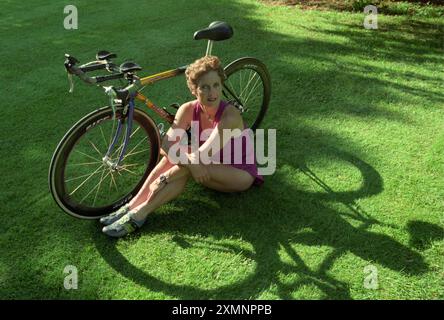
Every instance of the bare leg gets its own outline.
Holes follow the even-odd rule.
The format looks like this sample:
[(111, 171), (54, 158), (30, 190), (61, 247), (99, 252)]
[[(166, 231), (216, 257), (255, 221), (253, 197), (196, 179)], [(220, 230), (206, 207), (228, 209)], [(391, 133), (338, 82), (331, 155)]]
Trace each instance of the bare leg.
[[(148, 195), (145, 201), (111, 224), (104, 227), (102, 231), (106, 234), (112, 237), (121, 237), (141, 227), (148, 215), (160, 206), (172, 200), (178, 196), (183, 192), (187, 181), (191, 174), (188, 168), (176, 165), (165, 172), (169, 183), (160, 182), (159, 178), (155, 179), (148, 187), (149, 191)], [(213, 189), (226, 192), (233, 192), (247, 190), (255, 180), (248, 172), (226, 165), (209, 165), (208, 167), (210, 178), (204, 185)]]
[(166, 172), (175, 165), (169, 162), (167, 157), (163, 157), (159, 163), (155, 167), (151, 172), (138, 193), (129, 203), (130, 209), (133, 209), (137, 207), (146, 202), (148, 197), (150, 193), (150, 186), (161, 174)]
[[(168, 159), (165, 155), (151, 172), (138, 193), (129, 203), (130, 209), (134, 209), (138, 207), (142, 204), (147, 202), (150, 195), (150, 187), (153, 182), (162, 174), (164, 174), (173, 167), (176, 165), (172, 163)], [(191, 150), (189, 146), (183, 146), (185, 152), (190, 152)]]
[[(182, 193), (188, 179), (191, 175), (188, 169), (176, 165), (164, 173), (168, 178), (169, 182), (165, 185), (161, 184), (158, 178), (149, 187), (151, 192), (147, 197), (145, 201), (133, 209), (133, 212), (137, 212), (132, 216), (136, 220), (143, 220), (152, 212), (162, 205), (174, 199)], [(246, 190), (252, 185), (254, 178), (248, 172), (226, 165), (214, 164), (216, 165), (207, 165), (212, 179), (202, 185), (218, 191), (227, 192), (238, 192)]]
[(203, 184), (205, 186), (212, 189), (223, 192), (237, 192), (244, 191), (251, 187), (253, 183), (255, 178), (247, 172), (243, 170), (227, 165), (221, 164), (211, 164), (207, 166), (211, 179)]
[(187, 168), (175, 165), (164, 173), (168, 178), (168, 182), (166, 185), (161, 183), (158, 178), (149, 185), (150, 192), (145, 200), (131, 211), (136, 212), (132, 215), (133, 219), (140, 221), (146, 218), (146, 216), (162, 205), (172, 200), (181, 194), (185, 187), (187, 181), (190, 176), (189, 170)]

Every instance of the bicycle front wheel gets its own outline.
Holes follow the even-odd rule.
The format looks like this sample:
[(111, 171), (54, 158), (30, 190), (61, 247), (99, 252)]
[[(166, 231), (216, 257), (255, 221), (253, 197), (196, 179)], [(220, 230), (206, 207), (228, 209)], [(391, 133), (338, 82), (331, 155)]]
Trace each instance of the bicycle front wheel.
[[(111, 107), (105, 107), (89, 114), (73, 126), (65, 135), (56, 148), (51, 161), (49, 172), (49, 180), (50, 190), (57, 204), (67, 213), (78, 218), (95, 219), (110, 213), (127, 202), (137, 194), (147, 177), (158, 161), (159, 154), (160, 138), (155, 123), (147, 114), (138, 109), (134, 109), (132, 130), (123, 160), (118, 167), (110, 165), (116, 162), (123, 147), (127, 123), (127, 119), (122, 121), (122, 108), (117, 109), (116, 120), (113, 120), (113, 113)], [(117, 130), (118, 120), (122, 122), (121, 133), (115, 143), (114, 148), (108, 159), (104, 159)]]
[(245, 57), (234, 61), (224, 68), (227, 78), (224, 82), (223, 94), (227, 99), (238, 103), (245, 125), (254, 131), (258, 128), (265, 115), (269, 105), (271, 92), (271, 86), (270, 77), (267, 68), (262, 62), (255, 58), (249, 57)]

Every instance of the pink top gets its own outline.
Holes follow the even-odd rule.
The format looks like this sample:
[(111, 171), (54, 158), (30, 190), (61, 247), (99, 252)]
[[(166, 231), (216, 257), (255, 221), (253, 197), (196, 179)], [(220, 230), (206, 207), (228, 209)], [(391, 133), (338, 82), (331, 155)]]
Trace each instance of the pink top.
[[(248, 133), (251, 131), (244, 127), (241, 135), (230, 140), (221, 150), (212, 156), (211, 160), (215, 162), (227, 164), (239, 169), (246, 171), (255, 177), (254, 185), (261, 185), (264, 181), (263, 177), (259, 175), (256, 163), (253, 141)], [(194, 105), (193, 116), (193, 121), (197, 121), (199, 124), (199, 137), (201, 137), (202, 127), (200, 123), (200, 113), (202, 110), (201, 104), (196, 100)], [(221, 100), (213, 122), (213, 129), (218, 124), (225, 109), (228, 104), (227, 102)], [(199, 146), (200, 146), (207, 140), (199, 140)]]

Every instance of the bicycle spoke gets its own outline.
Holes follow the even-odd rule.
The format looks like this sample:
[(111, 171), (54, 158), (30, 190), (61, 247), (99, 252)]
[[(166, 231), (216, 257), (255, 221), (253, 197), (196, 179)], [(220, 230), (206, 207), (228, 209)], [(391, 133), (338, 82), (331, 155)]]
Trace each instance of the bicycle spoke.
[(253, 71), (251, 70), (250, 69), (250, 74), (249, 79), (246, 86), (245, 87), (242, 91), (240, 95), (243, 97), (244, 92), (247, 90), (251, 82), (256, 75), (255, 73), (252, 78), (251, 75)]
[(109, 192), (111, 192), (112, 184), (112, 180), (110, 177), (109, 188)]
[(248, 104), (245, 106), (244, 107), (244, 112), (249, 112), (250, 110), (250, 106), (254, 105), (254, 106), (258, 105), (256, 104), (257, 100), (257, 96), (256, 96), (251, 100), (250, 100)]
[[(245, 87), (243, 86), (243, 82), (244, 81), (240, 80), (239, 85), (239, 96), (242, 100), (243, 103), (243, 94), (245, 90)], [(239, 74), (240, 79), (242, 79), (243, 72), (245, 70), (241, 70)], [(248, 87), (248, 83), (247, 81), (247, 85)]]
[[(140, 144), (140, 143), (144, 142), (145, 138), (144, 136), (142, 139), (142, 140), (139, 141), (136, 145), (128, 154), (131, 154)], [(123, 158), (124, 160), (127, 156), (126, 154), (125, 157)]]
[(130, 136), (131, 139), (141, 127), (140, 126), (135, 130), (134, 131)]
[[(124, 138), (123, 136), (122, 142), (119, 147), (115, 150), (111, 156), (111, 159), (113, 159), (119, 155), (124, 145), (125, 136)], [(130, 134), (130, 140), (138, 131), (141, 127), (140, 126)], [(124, 159), (126, 156), (123, 158)], [(125, 134), (126, 136), (126, 133)]]
[(119, 155), (124, 146), (124, 143), (126, 134), (126, 130), (125, 129), (125, 134), (122, 138), (121, 143), (117, 149), (115, 150), (114, 151), (112, 155), (111, 154), (111, 159), (113, 159)]
[(240, 98), (236, 90), (235, 91), (235, 86), (232, 84), (230, 79), (228, 79), (228, 80), (230, 91), (234, 93), (236, 97), (237, 96), (239, 98)]
[(129, 153), (125, 155), (123, 159), (125, 159), (130, 156), (131, 156), (147, 151), (149, 151), (149, 149), (146, 149), (132, 153)]
[(129, 172), (134, 175), (136, 175), (138, 174), (126, 168), (123, 168), (121, 169)]
[[(241, 70), (238, 74), (237, 80), (238, 85), (235, 86), (232, 82), (230, 78), (228, 78), (226, 84), (230, 89), (241, 101), (246, 112), (248, 108), (248, 103), (252, 95), (261, 83), (261, 79), (255, 71), (251, 69), (247, 71), (245, 70)], [(238, 90), (234, 88), (240, 88)], [(255, 98), (257, 98), (254, 94)], [(244, 72), (245, 71), (245, 75)]]
[(114, 134), (114, 130), (116, 122), (116, 120), (113, 120), (113, 124), (112, 129), (110, 135), (108, 146), (110, 146), (111, 145)]
[(249, 99), (251, 95), (255, 90), (256, 89), (258, 84), (261, 84), (260, 77), (258, 77), (256, 81), (253, 86), (253, 87), (250, 91), (245, 101), (245, 104), (247, 104)]
[(69, 164), (66, 166), (74, 166), (87, 165), (98, 164), (103, 162), (101, 161), (97, 161), (95, 162), (79, 163), (75, 163)]
[[(96, 188), (100, 185), (102, 180), (100, 180), (99, 183), (97, 183), (95, 187), (90, 190), (87, 195), (82, 198), (79, 203), (82, 203)], [(103, 174), (106, 170), (106, 167), (102, 172), (102, 176), (103, 178)], [(93, 205), (94, 207), (94, 202)]]
[(102, 126), (99, 126), (99, 128), (101, 132), (101, 134), (104, 140), (105, 144), (105, 147), (107, 151), (108, 147), (105, 136), (102, 129)]
[[(71, 178), (67, 180), (65, 180), (65, 182), (69, 182), (85, 177), (89, 176), (91, 173), (89, 173), (73, 178)], [(100, 165), (99, 169), (101, 167)], [(93, 172), (94, 173), (96, 170)]]
[(86, 179), (73, 191), (69, 194), (71, 196), (83, 185), (94, 175), (103, 167), (103, 165), (98, 168)]
[(74, 150), (74, 151), (83, 155), (99, 162), (100, 162), (102, 161), (98, 159), (93, 157), (94, 156), (91, 156), (82, 152), (78, 150)]
[[(241, 91), (243, 86), (242, 85), (243, 83), (242, 78), (243, 73), (241, 70), (239, 80), (240, 80), (239, 83), (239, 87)], [(243, 94), (240, 94), (240, 98), (241, 96)]]
[(113, 153), (110, 158), (111, 159), (113, 159), (119, 155), (124, 145), (123, 142)]
[(92, 146), (99, 154), (101, 157), (102, 155), (102, 154), (91, 140), (87, 138), (88, 141)]
[[(98, 195), (98, 191), (99, 192), (102, 181), (106, 179), (106, 177), (108, 176), (103, 177), (103, 176), (106, 171), (107, 170), (103, 170), (102, 173), (101, 180), (100, 178), (98, 189), (97, 187), (97, 191), (94, 198), (93, 205), (94, 206)], [(108, 175), (110, 173), (106, 174)]]
[(116, 189), (117, 192), (118, 190), (117, 185), (114, 178), (112, 171), (111, 174), (111, 178), (114, 185)]
[(126, 164), (120, 167), (121, 169), (129, 167), (139, 166), (143, 166), (145, 164), (141, 163), (136, 163), (134, 164)]

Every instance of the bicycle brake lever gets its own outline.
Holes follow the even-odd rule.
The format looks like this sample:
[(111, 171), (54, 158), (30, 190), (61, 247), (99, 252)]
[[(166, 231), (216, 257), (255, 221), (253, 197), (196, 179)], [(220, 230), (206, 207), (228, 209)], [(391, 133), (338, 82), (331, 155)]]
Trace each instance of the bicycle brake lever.
[(115, 99), (117, 95), (113, 87), (111, 86), (107, 86), (105, 87), (104, 88), (105, 92), (110, 98), (110, 104), (113, 112), (113, 116), (112, 120), (114, 121), (115, 120), (116, 112), (116, 107), (114, 99)]
[(74, 87), (74, 83), (72, 78), (72, 74), (68, 73), (67, 73), (70, 86), (69, 93), (73, 93)]

